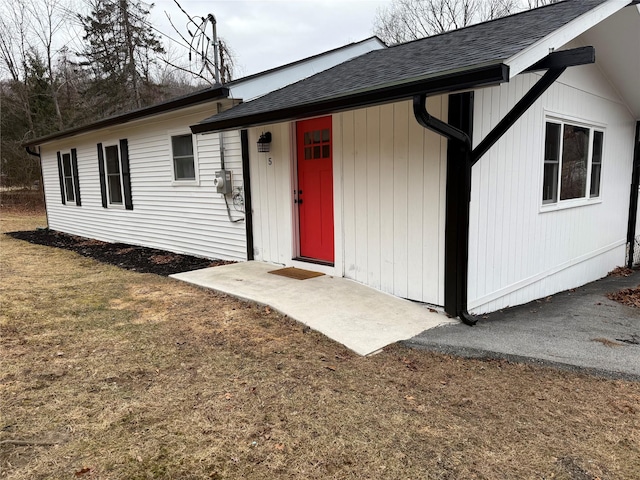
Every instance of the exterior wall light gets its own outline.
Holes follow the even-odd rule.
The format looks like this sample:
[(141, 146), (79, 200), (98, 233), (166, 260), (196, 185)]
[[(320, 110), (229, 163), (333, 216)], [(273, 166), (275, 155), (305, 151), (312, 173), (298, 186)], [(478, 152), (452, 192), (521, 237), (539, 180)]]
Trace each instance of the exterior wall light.
[(264, 153), (270, 151), (270, 147), (272, 139), (272, 135), (270, 132), (266, 132), (261, 134), (258, 141), (257, 142), (257, 146), (258, 152)]

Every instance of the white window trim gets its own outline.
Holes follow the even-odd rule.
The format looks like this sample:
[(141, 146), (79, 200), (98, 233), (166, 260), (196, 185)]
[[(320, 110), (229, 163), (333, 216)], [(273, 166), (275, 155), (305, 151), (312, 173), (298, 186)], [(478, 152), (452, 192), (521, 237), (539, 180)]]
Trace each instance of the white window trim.
[[(63, 185), (65, 198), (65, 202), (64, 206), (77, 207), (76, 188), (76, 183), (78, 182), (78, 178), (74, 176), (73, 169), (73, 162), (71, 154), (71, 149), (66, 150), (60, 150), (62, 174), (63, 180)], [(66, 186), (66, 180), (64, 172), (64, 156), (65, 154), (69, 155), (71, 172), (71, 176), (74, 192), (73, 190), (74, 199), (70, 201), (68, 194)]]
[[(105, 185), (107, 200), (107, 204), (109, 208), (120, 209), (125, 209), (125, 199), (122, 166), (122, 154), (119, 140), (111, 140), (102, 143), (103, 157), (103, 163), (105, 175)], [(120, 186), (122, 199), (122, 203), (112, 203), (109, 191), (107, 160), (106, 148), (116, 146), (118, 153), (119, 172)]]
[[(549, 212), (591, 205), (602, 204), (604, 186), (603, 177), (603, 170), (601, 166), (600, 181), (600, 189), (598, 197), (590, 197), (591, 174), (592, 168), (593, 140), (593, 134), (594, 130), (603, 132), (602, 163), (606, 165), (605, 158), (607, 135), (607, 125), (603, 123), (556, 112), (550, 111), (545, 109), (542, 121), (541, 150), (542, 161), (539, 164), (541, 168), (538, 192), (539, 196), (543, 192), (544, 178), (544, 157), (546, 137), (546, 126), (547, 122), (557, 122), (563, 125), (567, 123), (575, 126), (588, 128), (590, 130), (587, 175), (586, 190), (587, 196), (582, 198), (564, 200), (560, 200), (560, 191), (558, 191), (558, 199), (555, 203), (543, 204), (541, 196), (538, 197), (540, 202), (539, 213)], [(560, 161), (559, 170), (559, 175), (561, 174), (562, 166)], [(560, 156), (562, 156), (562, 142), (561, 147)], [(561, 185), (559, 179), (558, 189)]]
[[(200, 186), (197, 140), (197, 136), (187, 129), (182, 129), (180, 130), (175, 130), (167, 132), (167, 137), (169, 157), (169, 161), (171, 172), (172, 186)], [(191, 135), (193, 148), (193, 156), (195, 179), (191, 180), (179, 180), (175, 178), (175, 171), (172, 136), (183, 136), (185, 135)]]

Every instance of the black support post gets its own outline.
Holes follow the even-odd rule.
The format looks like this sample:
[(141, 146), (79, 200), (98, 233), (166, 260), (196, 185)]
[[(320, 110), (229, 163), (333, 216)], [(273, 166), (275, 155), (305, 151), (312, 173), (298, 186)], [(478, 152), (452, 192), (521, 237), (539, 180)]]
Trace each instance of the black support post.
[(240, 131), (241, 137), (241, 150), (242, 162), (243, 180), (244, 202), (244, 208), (246, 235), (247, 260), (249, 261), (254, 260), (253, 229), (252, 218), (252, 201), (251, 192), (250, 169), (249, 147), (248, 140), (248, 131), (244, 129)]
[(635, 250), (635, 240), (636, 224), (638, 204), (638, 197), (640, 185), (640, 121), (637, 121), (636, 128), (634, 154), (632, 175), (629, 212), (627, 241), (629, 246), (628, 251), (627, 267), (632, 269)]
[(464, 141), (454, 138), (449, 138), (447, 153), (446, 219), (445, 232), (445, 310), (449, 315), (456, 317), (460, 316), (465, 323), (474, 324), (475, 321), (466, 315), (467, 307), (468, 247), (468, 238), (471, 184), (471, 168), (470, 153), (473, 123), (473, 91), (449, 95), (448, 118), (449, 125), (459, 131), (465, 133), (468, 140)]

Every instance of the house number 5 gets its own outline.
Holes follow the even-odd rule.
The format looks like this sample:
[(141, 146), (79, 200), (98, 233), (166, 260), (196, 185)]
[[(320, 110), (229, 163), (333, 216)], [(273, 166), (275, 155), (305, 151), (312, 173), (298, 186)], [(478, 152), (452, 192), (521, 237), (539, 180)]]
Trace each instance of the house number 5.
[(268, 165), (271, 166), (273, 162), (272, 163), (272, 159), (270, 156), (268, 159)]

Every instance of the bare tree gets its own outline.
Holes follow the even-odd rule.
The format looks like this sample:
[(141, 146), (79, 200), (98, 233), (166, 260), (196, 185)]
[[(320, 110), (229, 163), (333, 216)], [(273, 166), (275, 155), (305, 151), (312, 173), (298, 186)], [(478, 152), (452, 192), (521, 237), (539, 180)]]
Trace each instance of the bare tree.
[(27, 8), (30, 13), (33, 20), (34, 34), (39, 41), (47, 71), (50, 95), (55, 107), (56, 117), (58, 129), (63, 129), (64, 124), (58, 97), (57, 77), (54, 67), (56, 60), (57, 53), (54, 42), (59, 31), (64, 28), (66, 23), (70, 20), (70, 16), (67, 11), (61, 0), (39, 0), (37, 3), (33, 2), (27, 5)]
[(467, 26), (471, 24), (500, 17), (511, 13), (517, 10), (517, 0), (393, 0), (390, 6), (378, 10), (374, 23), (374, 33), (388, 44), (395, 44), (409, 41)]
[(402, 43), (460, 28), (476, 23), (499, 18), (519, 11), (526, 10), (558, 2), (560, 0), (392, 0), (390, 6), (379, 9), (374, 20), (374, 33), (388, 44), (395, 44)]
[(558, 2), (559, 0), (527, 0), (526, 2), (528, 9), (531, 9)]

